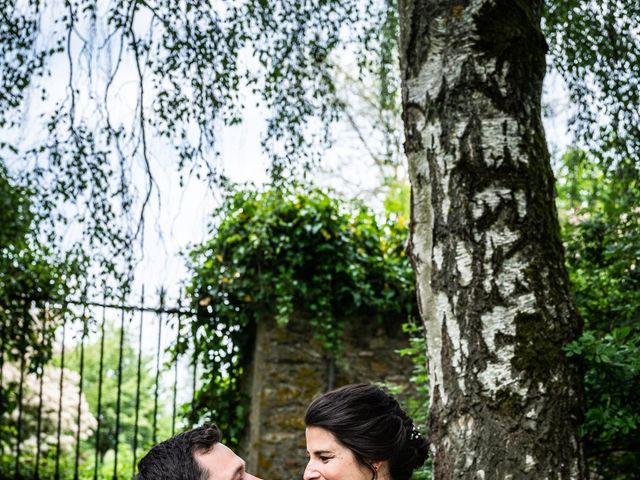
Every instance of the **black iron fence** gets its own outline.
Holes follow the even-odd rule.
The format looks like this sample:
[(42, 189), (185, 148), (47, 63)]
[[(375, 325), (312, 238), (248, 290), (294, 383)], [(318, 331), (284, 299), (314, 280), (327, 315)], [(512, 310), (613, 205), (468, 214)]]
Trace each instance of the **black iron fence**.
[[(13, 479), (108, 479), (132, 478), (138, 460), (149, 447), (186, 426), (185, 418), (195, 397), (198, 379), (195, 345), (181, 338), (181, 326), (197, 314), (178, 303), (175, 308), (167, 308), (162, 293), (156, 307), (145, 306), (144, 292), (136, 304), (127, 304), (107, 298), (97, 302), (69, 302), (55, 308), (46, 302), (25, 301), (21, 308), (3, 309), (0, 329), (0, 478)], [(190, 346), (180, 358), (171, 353), (171, 347), (185, 341)]]

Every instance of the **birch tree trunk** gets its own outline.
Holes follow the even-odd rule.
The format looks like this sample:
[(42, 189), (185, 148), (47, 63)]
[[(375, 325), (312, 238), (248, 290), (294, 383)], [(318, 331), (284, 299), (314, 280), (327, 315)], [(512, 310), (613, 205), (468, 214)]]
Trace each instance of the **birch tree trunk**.
[(435, 479), (583, 479), (585, 472), (578, 432), (581, 417), (582, 395), (580, 370), (565, 357), (561, 347), (579, 334), (582, 325), (570, 295), (554, 200), (554, 181), (541, 120), (541, 90), (545, 67), (546, 44), (539, 27), (543, 2), (518, 0), (400, 1), (404, 121), (412, 191), (412, 225), (409, 249), (417, 276), (421, 314), (426, 327), (431, 388), (430, 433)]

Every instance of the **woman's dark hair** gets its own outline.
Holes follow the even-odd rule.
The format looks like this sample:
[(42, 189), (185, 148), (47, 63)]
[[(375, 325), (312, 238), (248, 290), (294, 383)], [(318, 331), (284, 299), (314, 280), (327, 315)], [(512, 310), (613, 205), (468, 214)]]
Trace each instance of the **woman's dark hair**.
[(339, 442), (350, 449), (359, 463), (370, 468), (376, 475), (372, 462), (388, 460), (392, 480), (409, 480), (414, 470), (422, 465), (426, 460), (429, 446), (427, 440), (416, 430), (412, 420), (401, 408), (396, 399), (377, 386), (365, 384), (352, 384), (330, 391), (315, 399), (308, 408), (305, 415), (305, 425), (323, 428), (333, 434)]

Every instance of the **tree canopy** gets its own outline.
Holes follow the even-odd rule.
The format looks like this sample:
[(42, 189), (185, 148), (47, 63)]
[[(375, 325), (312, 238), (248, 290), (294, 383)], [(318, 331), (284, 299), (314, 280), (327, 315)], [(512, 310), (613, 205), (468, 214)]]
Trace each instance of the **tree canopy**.
[[(0, 124), (5, 131), (0, 138), (0, 157), (15, 172), (18, 183), (30, 186), (41, 229), (48, 223), (72, 222), (81, 225), (82, 246), (105, 271), (127, 276), (127, 262), (133, 261), (131, 250), (144, 231), (145, 212), (157, 187), (154, 177), (166, 155), (183, 176), (200, 175), (214, 182), (224, 182), (224, 173), (216, 156), (216, 133), (220, 125), (240, 122), (247, 92), (253, 92), (269, 116), (263, 144), (272, 157), (272, 174), (276, 177), (305, 161), (317, 160), (327, 137), (327, 127), (347, 106), (336, 89), (336, 71), (343, 57), (374, 75), (380, 110), (397, 113), (399, 78), (397, 72), (398, 3), (394, 0), (328, 1), (316, 5), (298, 0), (271, 2), (251, 0), (213, 6), (198, 0), (168, 1), (122, 1), (97, 3), (92, 0), (14, 2), (3, 0), (0, 24)], [(614, 169), (625, 168), (637, 177), (638, 140), (637, 91), (638, 33), (632, 23), (639, 13), (634, 2), (572, 0), (567, 2), (547, 0), (544, 27), (553, 68), (563, 75), (576, 108), (573, 124), (577, 140)]]
[[(380, 7), (362, 7), (357, 1), (331, 1), (316, 5), (299, 1), (271, 3), (255, 0), (215, 5), (197, 0), (170, 2), (123, 1), (100, 3), (89, 0), (57, 2), (3, 2), (0, 23), (1, 64), (0, 124), (6, 132), (0, 138), (0, 157), (17, 172), (19, 181), (33, 189), (40, 218), (58, 223), (72, 221), (82, 226), (81, 244), (106, 271), (126, 276), (126, 262), (131, 260), (131, 248), (144, 232), (145, 211), (156, 187), (154, 178), (160, 150), (171, 152), (172, 164), (184, 175), (200, 175), (218, 184), (224, 180), (216, 155), (215, 133), (219, 125), (239, 123), (243, 106), (241, 89), (255, 93), (270, 114), (263, 144), (273, 156), (272, 173), (276, 177), (294, 160), (311, 156), (324, 141), (324, 130), (306, 126), (310, 118), (329, 125), (341, 106), (334, 93), (332, 52), (355, 38), (366, 39), (371, 50), (377, 43), (377, 28), (365, 26), (364, 20), (384, 15)], [(40, 128), (26, 128), (25, 121)]]

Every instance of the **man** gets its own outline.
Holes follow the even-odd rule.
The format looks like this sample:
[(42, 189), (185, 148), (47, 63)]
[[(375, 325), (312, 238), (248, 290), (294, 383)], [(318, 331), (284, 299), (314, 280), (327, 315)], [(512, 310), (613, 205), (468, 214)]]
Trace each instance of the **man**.
[(137, 480), (261, 480), (245, 472), (245, 462), (230, 449), (220, 442), (221, 433), (217, 426), (206, 424), (175, 436), (154, 446), (139, 462)]

